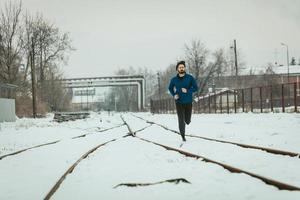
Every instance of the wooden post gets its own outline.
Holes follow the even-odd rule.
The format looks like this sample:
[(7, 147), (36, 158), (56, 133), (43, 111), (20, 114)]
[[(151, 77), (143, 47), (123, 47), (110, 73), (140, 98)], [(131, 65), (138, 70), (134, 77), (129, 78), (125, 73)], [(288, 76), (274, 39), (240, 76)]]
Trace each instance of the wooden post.
[(229, 93), (228, 95), (229, 91), (227, 89), (226, 93), (227, 97), (227, 114), (229, 114)]
[(237, 112), (236, 103), (236, 90), (233, 90), (234, 94), (234, 108), (235, 114)]
[(271, 90), (270, 95), (270, 99), (271, 107), (271, 111), (274, 112), (273, 107), (273, 89), (271, 85), (270, 88), (270, 92)]
[(222, 115), (222, 99), (223, 93), (220, 93), (220, 112)]
[(282, 112), (285, 112), (285, 107), (284, 94), (284, 84), (280, 85), (282, 86), (282, 93), (281, 97), (282, 97), (281, 101), (282, 107)]
[(216, 91), (214, 94), (214, 102), (215, 114), (217, 111), (216, 98)]
[(297, 84), (298, 83), (294, 82), (294, 108), (295, 106), (294, 112), (297, 112)]
[(209, 103), (208, 101), (209, 113), (211, 113), (210, 98), (210, 95), (209, 93), (208, 99)]
[(150, 113), (154, 113), (152, 111), (152, 99), (150, 99)]
[(206, 107), (205, 100), (205, 96), (203, 94), (203, 113), (206, 113)]
[(263, 112), (262, 103), (262, 87), (259, 87), (260, 91), (260, 108), (261, 114)]
[(253, 88), (250, 88), (250, 100), (251, 108), (251, 112), (253, 112)]
[(244, 89), (242, 89), (242, 112), (245, 112), (244, 107), (245, 109), (244, 98)]
[(200, 100), (198, 95), (197, 97), (198, 98), (197, 105), (197, 109), (199, 115), (200, 112)]

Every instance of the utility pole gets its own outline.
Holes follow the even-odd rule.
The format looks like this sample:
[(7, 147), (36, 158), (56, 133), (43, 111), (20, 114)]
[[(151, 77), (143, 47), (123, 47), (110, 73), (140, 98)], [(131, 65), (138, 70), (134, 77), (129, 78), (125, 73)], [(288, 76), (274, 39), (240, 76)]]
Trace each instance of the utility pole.
[(32, 100), (33, 112), (33, 116), (35, 119), (37, 114), (36, 111), (36, 85), (35, 68), (35, 58), (34, 41), (33, 36), (31, 39), (31, 53), (30, 51), (31, 57), (30, 55), (31, 61), (31, 71), (32, 87)]
[(236, 78), (238, 75), (238, 70), (237, 57), (237, 52), (236, 45), (236, 41), (234, 38), (234, 48), (235, 60), (235, 64)]
[(233, 48), (234, 52), (235, 61), (234, 59), (235, 63), (235, 74), (236, 84), (236, 88), (238, 85), (238, 80), (237, 82), (238, 76), (238, 68), (237, 55), (236, 40), (237, 39), (234, 39), (234, 43), (233, 47), (231, 46), (230, 48)]
[(157, 72), (158, 84), (159, 98), (160, 101), (161, 99), (161, 93), (160, 80), (160, 76), (159, 72)]

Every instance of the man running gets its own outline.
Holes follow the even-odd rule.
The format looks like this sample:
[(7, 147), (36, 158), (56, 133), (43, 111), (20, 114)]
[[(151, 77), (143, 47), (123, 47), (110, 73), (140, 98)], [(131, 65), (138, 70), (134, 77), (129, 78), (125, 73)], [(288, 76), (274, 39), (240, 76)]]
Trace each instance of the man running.
[(176, 107), (178, 118), (179, 130), (183, 141), (186, 141), (185, 136), (185, 124), (189, 124), (191, 122), (192, 106), (192, 100), (193, 102), (192, 94), (198, 90), (198, 87), (196, 82), (193, 76), (185, 72), (185, 61), (181, 61), (177, 63), (176, 67), (177, 75), (172, 78), (169, 85), (169, 90), (171, 94), (174, 98), (175, 99)]

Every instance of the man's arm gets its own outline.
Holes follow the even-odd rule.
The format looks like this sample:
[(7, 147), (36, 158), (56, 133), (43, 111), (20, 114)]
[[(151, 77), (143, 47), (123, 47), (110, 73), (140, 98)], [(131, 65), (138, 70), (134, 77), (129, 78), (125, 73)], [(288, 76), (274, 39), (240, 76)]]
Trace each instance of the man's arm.
[(174, 85), (173, 80), (172, 78), (169, 84), (169, 87), (168, 88), (171, 95), (174, 96), (175, 94), (174, 89)]
[(175, 83), (174, 85), (173, 78), (170, 82), (169, 87), (168, 86), (169, 91), (176, 101), (177, 100), (180, 98), (177, 91), (175, 93), (174, 90)]

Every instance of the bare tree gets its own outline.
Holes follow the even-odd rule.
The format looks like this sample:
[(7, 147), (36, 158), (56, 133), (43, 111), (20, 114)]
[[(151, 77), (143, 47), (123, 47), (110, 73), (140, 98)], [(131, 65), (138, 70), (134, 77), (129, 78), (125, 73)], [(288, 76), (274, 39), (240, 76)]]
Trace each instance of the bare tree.
[[(45, 100), (44, 95), (45, 91), (47, 91), (45, 87), (45, 81), (47, 80), (47, 76), (52, 76), (50, 72), (50, 68), (55, 68), (59, 63), (67, 61), (67, 54), (74, 49), (71, 45), (71, 41), (67, 33), (60, 33), (59, 29), (45, 20), (42, 15), (38, 15), (34, 18), (26, 14), (26, 33), (23, 39), (26, 41), (27, 47), (25, 50), (27, 57), (27, 64), (26, 71), (27, 73), (30, 53), (36, 61), (37, 74), (38, 84), (39, 82), (40, 97)], [(33, 52), (30, 47), (32, 44), (33, 43), (35, 51)], [(53, 73), (55, 70), (52, 70)]]
[(17, 82), (18, 74), (21, 60), (21, 56), (22, 42), (20, 34), (22, 31), (22, 27), (20, 22), (21, 16), (22, 6), (21, 2), (17, 4), (12, 4), (14, 3), (10, 2), (5, 5), (4, 10), (1, 10), (0, 23), (0, 80), (7, 83), (16, 84)]
[(201, 85), (200, 93), (203, 93), (205, 87), (207, 82), (209, 82), (209, 83), (212, 88), (219, 87), (223, 87), (220, 83), (221, 77), (226, 75), (230, 69), (229, 63), (225, 56), (225, 52), (224, 49), (220, 48), (221, 49), (217, 49), (212, 55), (213, 56), (213, 60), (212, 62), (208, 64), (208, 72), (205, 77), (206, 80), (203, 81), (204, 84)]
[[(32, 76), (27, 72), (32, 72), (30, 69), (33, 65), (37, 72), (33, 74), (37, 77), (39, 91), (38, 96), (38, 100), (40, 104), (44, 104), (43, 101), (52, 106), (58, 104), (52, 101), (50, 97), (56, 96), (60, 96), (64, 93), (64, 89), (59, 83), (57, 84), (52, 80), (61, 78), (62, 76), (58, 69), (58, 65), (67, 63), (68, 54), (74, 49), (71, 45), (71, 41), (68, 33), (61, 33), (59, 29), (38, 14), (34, 18), (27, 12), (24, 16), (22, 13), (22, 2), (17, 3), (10, 1), (5, 4), (4, 9), (0, 11), (0, 81), (18, 85), (17, 107), (21, 106), (16, 110), (31, 110), (20, 108), (23, 106), (22, 101), (18, 101), (18, 99), (30, 99), (34, 87), (30, 88), (30, 84)], [(49, 83), (54, 84), (53, 86), (56, 90), (49, 90)], [(52, 92), (56, 91), (57, 95)], [(22, 103), (19, 106), (18, 102)], [(29, 103), (24, 106), (29, 106)]]
[(52, 67), (51, 69), (50, 67), (48, 72), (47, 70), (47, 75), (45, 78), (44, 86), (47, 90), (48, 91), (44, 93), (44, 97), (45, 101), (52, 111), (64, 111), (69, 109), (70, 107), (71, 102), (72, 98), (72, 91), (73, 90), (64, 88), (60, 81), (57, 81), (63, 79), (63, 73), (59, 71), (60, 70), (56, 67)]
[(45, 102), (53, 109), (57, 110), (62, 109), (60, 105), (56, 101), (53, 97), (65, 93), (65, 89), (59, 83), (54, 81), (62, 78), (62, 74), (59, 71), (58, 67), (61, 63), (65, 64), (67, 61), (67, 57), (68, 53), (74, 49), (71, 45), (71, 41), (67, 33), (61, 33), (57, 27), (46, 20), (42, 15), (38, 14), (34, 17), (29, 14), (26, 14), (24, 19), (25, 23), (25, 30), (23, 35), (24, 45), (24, 55), (23, 62), (26, 63), (26, 66), (24, 74), (24, 80), (27, 80), (29, 68), (32, 58), (35, 62), (36, 74), (38, 85), (38, 94), (40, 101)]
[(216, 50), (213, 54), (215, 65), (215, 76), (220, 77), (220, 76), (224, 76), (228, 70), (229, 67), (228, 62), (225, 56), (224, 49), (221, 48), (221, 49)]
[(184, 45), (185, 49), (185, 55), (187, 60), (189, 72), (193, 74), (194, 75), (196, 80), (198, 83), (199, 84), (200, 77), (201, 75), (202, 77), (206, 70), (206, 65), (207, 57), (209, 52), (204, 43), (199, 40), (192, 40), (190, 44), (189, 45), (187, 44)]
[(210, 76), (211, 72), (207, 65), (207, 59), (209, 51), (208, 50), (205, 45), (202, 41), (198, 39), (199, 40), (192, 40), (190, 44), (191, 45), (184, 44), (185, 50), (185, 54), (188, 65), (189, 73), (193, 74), (200, 89), (198, 92), (198, 96), (200, 94), (199, 93), (203, 87), (203, 85), (206, 85), (207, 78), (203, 80), (202, 80), (205, 75), (206, 74)]

